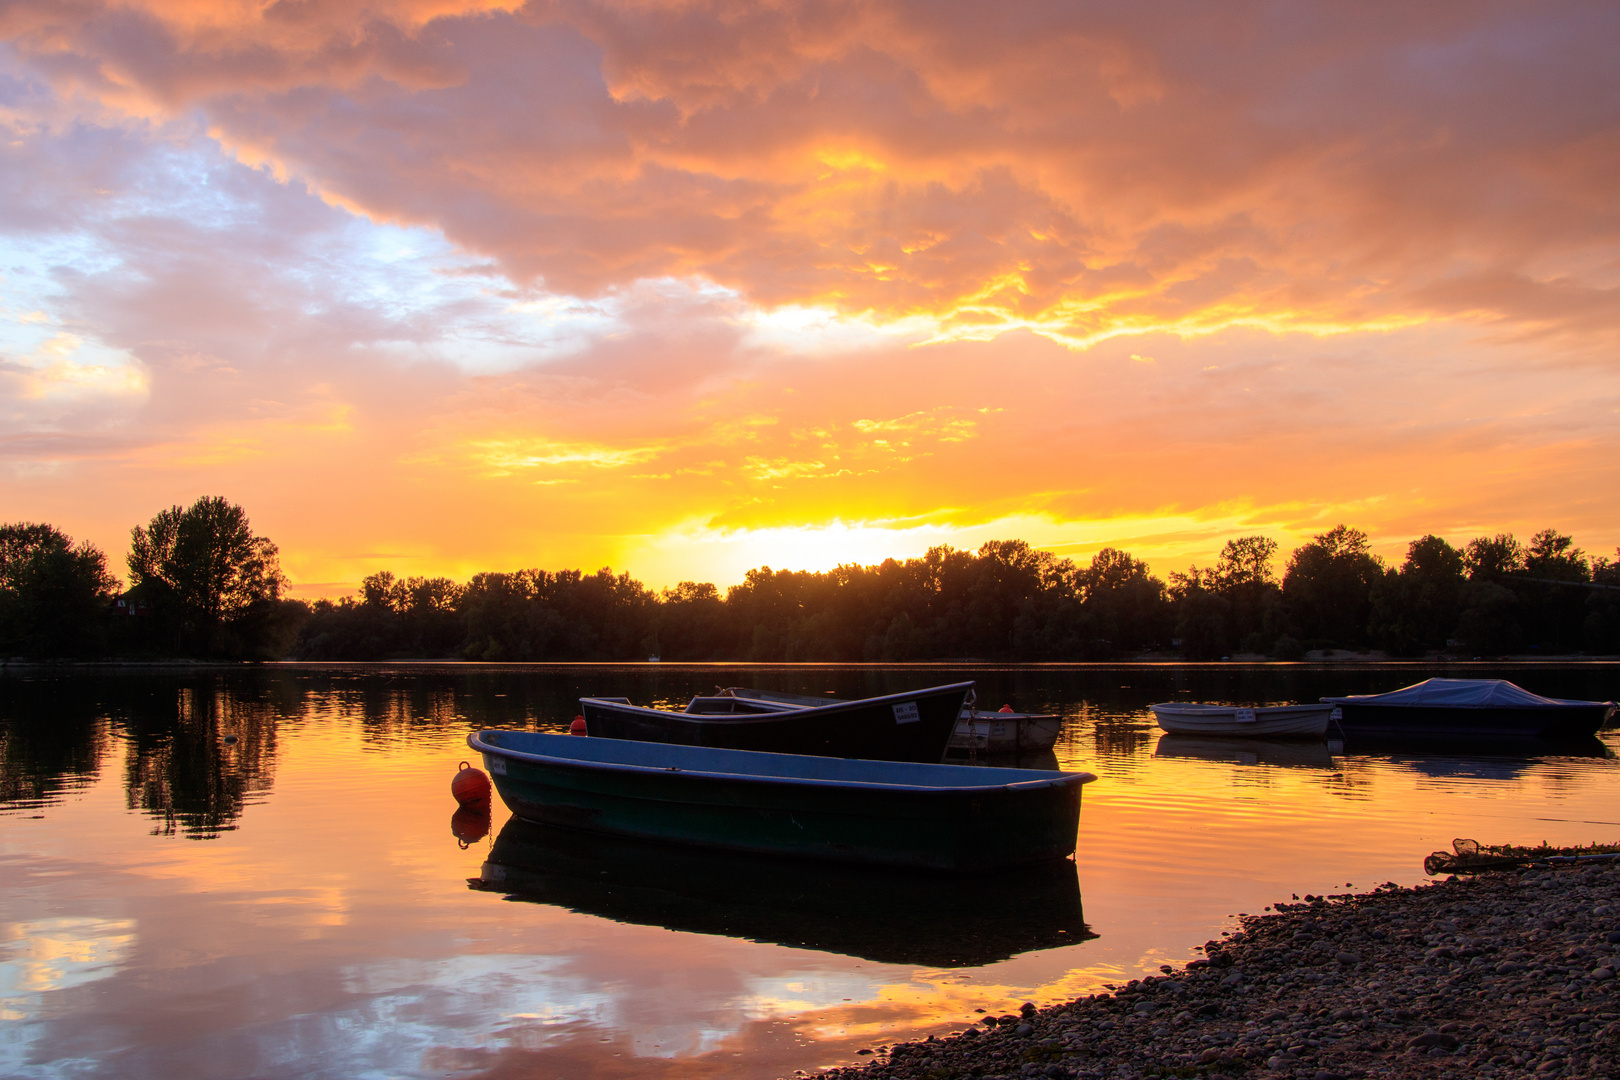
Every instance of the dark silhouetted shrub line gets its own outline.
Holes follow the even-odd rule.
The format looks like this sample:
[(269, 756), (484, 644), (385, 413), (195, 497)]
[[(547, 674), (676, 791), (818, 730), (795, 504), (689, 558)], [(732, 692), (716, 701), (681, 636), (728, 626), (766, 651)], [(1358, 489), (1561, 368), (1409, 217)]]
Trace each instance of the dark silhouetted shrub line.
[(287, 655), (309, 613), (308, 605), (281, 597), (286, 585), (274, 543), (253, 534), (245, 510), (216, 495), (159, 512), (147, 525), (134, 527), (129, 556), (130, 588), (120, 595), (102, 552), (85, 542), (75, 547), (69, 538), (49, 525), (21, 524), (0, 526), (0, 655), (61, 658), (81, 657), (272, 659)]
[(1214, 565), (1158, 578), (1129, 553), (1106, 547), (1083, 566), (1016, 540), (992, 541), (971, 552), (937, 546), (918, 558), (815, 572), (757, 568), (723, 593), (711, 583), (684, 582), (656, 593), (624, 573), (532, 570), (479, 573), (466, 582), (374, 573), (355, 596), (306, 604), (286, 598), (275, 544), (252, 533), (245, 511), (216, 496), (164, 511), (132, 531), (131, 588), (121, 596), (100, 552), (45, 525), (0, 526), (0, 655), (352, 660), (456, 658), (482, 661), (705, 660), (815, 662), (946, 660), (1084, 661), (1173, 652), (1197, 661), (1246, 654), (1296, 660), (1314, 649), (1383, 650), (1395, 656), (1620, 653), (1620, 561), (1587, 557), (1568, 536), (1544, 529), (1523, 546), (1509, 533), (1473, 539), (1460, 549), (1432, 534), (1412, 542), (1399, 568), (1371, 554), (1366, 533), (1340, 525), (1291, 552), (1277, 576), (1278, 543), (1261, 535), (1230, 540)]

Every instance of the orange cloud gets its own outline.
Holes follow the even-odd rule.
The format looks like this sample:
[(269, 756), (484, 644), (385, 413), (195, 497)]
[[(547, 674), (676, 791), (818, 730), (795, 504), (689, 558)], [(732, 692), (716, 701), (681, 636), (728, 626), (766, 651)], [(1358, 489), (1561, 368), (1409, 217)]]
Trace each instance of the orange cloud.
[(1594, 551), (1620, 541), (1620, 521), (1601, 494), (1616, 488), (1618, 217), (1611, 194), (1620, 145), (1613, 6), (1316, 9), (870, 3), (58, 3), (18, 0), (0, 15), (0, 228), (11, 254), (0, 290), (0, 485), (10, 506), (122, 551), (128, 527), (163, 506), (219, 491), (247, 504), (302, 581), (351, 582), (378, 568), (459, 575), (493, 567), (621, 564), (661, 584), (790, 559), (823, 563), (1016, 534), (1076, 556), (1117, 541), (1171, 570), (1246, 531), (1295, 540), (1347, 518), (1395, 554), (1412, 534), (1562, 527)]
[(766, 305), (815, 304), (889, 320), (926, 315), (945, 339), (1023, 328), (1078, 346), (1126, 332), (1204, 333), (1235, 325), (1325, 333), (1406, 325), (1437, 316), (1611, 335), (1615, 284), (1605, 272), (1617, 225), (1604, 193), (1620, 137), (1602, 89), (1616, 78), (1597, 43), (1613, 15), (1601, 5), (1573, 5), (1527, 40), (1521, 12), (1417, 12), (1399, 4), (1293, 19), (1262, 4), (1202, 12), (1025, 5), (997, 11), (903, 3), (745, 6), (706, 3), (468, 4), (445, 2), (372, 5), (16, 5), (5, 28), (18, 53), (65, 88), (203, 113), (224, 144), (378, 220), (428, 224), (499, 261), (513, 277), (592, 294), (647, 277), (697, 275)]

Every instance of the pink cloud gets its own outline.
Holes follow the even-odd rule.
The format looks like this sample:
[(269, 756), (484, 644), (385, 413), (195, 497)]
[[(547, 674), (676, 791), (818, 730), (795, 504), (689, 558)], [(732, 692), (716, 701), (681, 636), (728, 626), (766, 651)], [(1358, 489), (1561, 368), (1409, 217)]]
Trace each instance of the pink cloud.
[(1606, 5), (1567, 5), (1555, 19), (1511, 3), (1453, 12), (1386, 5), (1342, 11), (1264, 5), (1192, 11), (1141, 5), (1105, 7), (868, 4), (786, 5), (533, 3), (511, 13), (456, 5), (275, 5), (266, 14), (204, 20), (187, 8), (15, 6), (5, 31), (34, 70), (60, 87), (203, 114), (226, 141), (381, 219), (426, 224), (499, 261), (514, 277), (590, 294), (648, 277), (700, 275), (761, 302), (815, 301), (891, 315), (951, 311), (967, 321), (1039, 318), (1080, 338), (1122, 325), (1223, 322), (1238, 308), (1281, 323), (1463, 314), (1590, 330), (1590, 320), (1534, 288), (1507, 295), (1485, 283), (1520, 276), (1609, 304), (1614, 286), (1591, 262), (1615, 237), (1614, 205), (1598, 201), (1618, 142), (1613, 70), (1599, 42), (1612, 37), (1614, 13)]
[[(0, 484), (9, 505), (121, 552), (128, 528), (162, 506), (221, 491), (247, 504), (303, 581), (355, 580), (387, 552), (397, 571), (462, 573), (518, 565), (599, 565), (669, 533), (801, 527), (835, 521), (983, 529), (998, 521), (1107, 522), (1176, 559), (1236, 528), (1309, 532), (1348, 519), (1396, 548), (1409, 533), (1561, 526), (1594, 551), (1620, 540), (1620, 522), (1598, 494), (1615, 488), (1615, 167), (1620, 149), (1610, 7), (1371, 8), (838, 4), (273, 5), (20, 4), (0, 13), (0, 229), (14, 256), (0, 295)], [(886, 335), (857, 320), (814, 325), (823, 308), (910, 322)], [(76, 367), (50, 368), (64, 352), (64, 334), (86, 343)]]

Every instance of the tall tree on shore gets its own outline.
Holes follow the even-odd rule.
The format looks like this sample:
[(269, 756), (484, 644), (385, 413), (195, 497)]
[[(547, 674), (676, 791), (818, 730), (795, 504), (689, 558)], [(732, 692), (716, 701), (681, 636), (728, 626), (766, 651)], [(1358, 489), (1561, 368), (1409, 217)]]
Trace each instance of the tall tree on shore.
[(1307, 643), (1314, 641), (1337, 646), (1357, 646), (1367, 641), (1373, 589), (1384, 575), (1382, 562), (1370, 552), (1367, 534), (1342, 524), (1295, 550), (1291, 557), (1282, 584), (1284, 598)]
[(1260, 534), (1228, 540), (1210, 577), (1212, 587), (1229, 603), (1231, 645), (1248, 652), (1269, 652), (1280, 633), (1281, 590), (1271, 567), (1279, 547), (1276, 541)]
[(17, 523), (0, 526), (0, 650), (10, 653), (50, 656), (79, 656), (97, 653), (103, 650), (108, 610), (118, 582), (107, 570), (104, 553), (87, 542), (74, 545), (71, 538), (48, 524)]
[(1396, 656), (1417, 656), (1429, 649), (1443, 648), (1456, 624), (1465, 582), (1463, 553), (1432, 533), (1410, 543), (1406, 560), (1399, 570), (1390, 570), (1374, 590), (1371, 629), (1376, 642)]
[(1524, 569), (1525, 553), (1522, 547), (1510, 532), (1487, 537), (1478, 537), (1468, 542), (1464, 549), (1464, 562), (1470, 581), (1492, 580)]
[(134, 526), (128, 562), (132, 584), (131, 593), (150, 606), (166, 646), (193, 653), (238, 655), (252, 650), (265, 628), (257, 624), (275, 622), (276, 609), (287, 582), (280, 569), (277, 546), (268, 539), (254, 535), (245, 509), (219, 496), (203, 497), (185, 509), (177, 505), (159, 512), (147, 526)]

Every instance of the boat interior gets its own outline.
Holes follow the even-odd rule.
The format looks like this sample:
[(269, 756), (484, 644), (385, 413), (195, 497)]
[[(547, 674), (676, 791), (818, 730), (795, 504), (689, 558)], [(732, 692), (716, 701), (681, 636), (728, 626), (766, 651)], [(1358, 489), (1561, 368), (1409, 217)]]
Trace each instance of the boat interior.
[(1095, 779), (1091, 774), (1012, 768), (985, 767), (780, 754), (613, 739), (595, 739), (535, 732), (484, 730), (469, 740), (475, 750), (487, 749), (570, 764), (593, 763), (611, 767), (862, 785), (941, 788), (1000, 788), (1024, 785), (1033, 786), (1083, 777), (1082, 783)]

